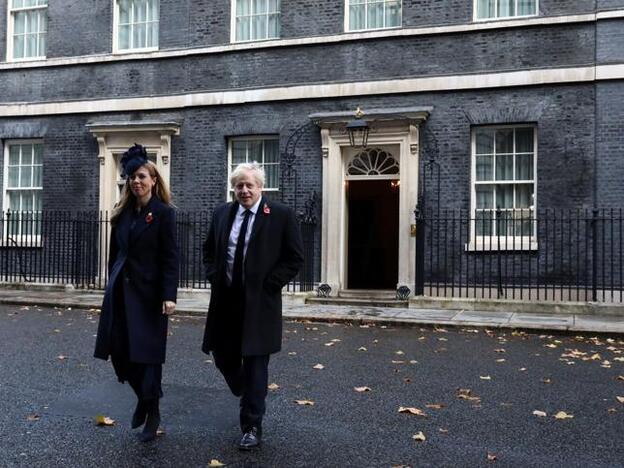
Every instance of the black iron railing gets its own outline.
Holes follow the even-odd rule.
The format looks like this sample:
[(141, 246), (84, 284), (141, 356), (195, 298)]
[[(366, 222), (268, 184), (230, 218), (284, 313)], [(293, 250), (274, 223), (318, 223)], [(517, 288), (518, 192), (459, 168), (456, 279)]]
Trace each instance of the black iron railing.
[(417, 211), (416, 266), (416, 294), (438, 297), (455, 297), (558, 301), (624, 302), (624, 222), (622, 209), (597, 210), (511, 210), (484, 210), (477, 213), (449, 210)]
[[(5, 212), (0, 219), (0, 231), (2, 235), (0, 245), (0, 281), (11, 283), (33, 283), (70, 284), (80, 288), (103, 289), (107, 283), (107, 264), (111, 226), (108, 212), (95, 212), (43, 211), (39, 212)], [(177, 211), (177, 233), (180, 256), (180, 274), (179, 287), (200, 289), (209, 287), (204, 271), (202, 252), (203, 244), (207, 236), (210, 223), (210, 212), (187, 212)], [(300, 225), (304, 246), (305, 263), (300, 273), (288, 286), (288, 291), (311, 291), (317, 283), (315, 263), (316, 235), (316, 223), (307, 218), (301, 218)]]

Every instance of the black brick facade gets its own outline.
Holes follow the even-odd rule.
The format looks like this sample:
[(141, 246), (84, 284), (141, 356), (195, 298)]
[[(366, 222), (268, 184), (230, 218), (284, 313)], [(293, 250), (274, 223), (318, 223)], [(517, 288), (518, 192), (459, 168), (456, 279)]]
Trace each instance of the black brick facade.
[[(267, 102), (151, 111), (70, 115), (50, 115), (24, 118), (3, 116), (0, 106), (0, 140), (41, 137), (44, 141), (44, 209), (96, 210), (99, 205), (99, 168), (97, 143), (85, 124), (100, 121), (179, 121), (181, 135), (172, 137), (171, 184), (177, 206), (184, 211), (210, 210), (226, 198), (227, 142), (232, 135), (279, 134), (282, 149), (293, 130), (308, 122), (308, 114), (355, 109), (432, 106), (433, 110), (421, 133), (436, 142), (441, 170), (441, 205), (451, 209), (470, 208), (471, 129), (478, 125), (535, 123), (538, 137), (537, 176), (538, 208), (622, 208), (624, 197), (624, 80), (619, 80), (500, 88)], [(109, 99), (308, 84), (395, 80), (411, 78), (624, 64), (624, 18), (551, 25), (537, 25), (467, 32), (378, 38), (205, 53), (195, 55), (25, 67), (6, 64), (6, 2), (0, 2), (0, 104)], [(110, 55), (112, 46), (112, 0), (69, 0), (49, 3), (48, 58)], [(230, 44), (230, 2), (221, 0), (161, 0), (159, 47), (161, 51)], [(281, 39), (343, 34), (345, 2), (327, 0), (282, 1)], [(403, 28), (472, 24), (473, 2), (457, 0), (403, 0)], [(298, 193), (293, 193), (293, 187), (283, 187), (287, 200), (306, 198), (313, 190), (322, 196), (321, 145), (319, 130), (311, 127), (297, 146)], [(572, 15), (624, 9), (624, 0), (540, 0), (540, 16)]]

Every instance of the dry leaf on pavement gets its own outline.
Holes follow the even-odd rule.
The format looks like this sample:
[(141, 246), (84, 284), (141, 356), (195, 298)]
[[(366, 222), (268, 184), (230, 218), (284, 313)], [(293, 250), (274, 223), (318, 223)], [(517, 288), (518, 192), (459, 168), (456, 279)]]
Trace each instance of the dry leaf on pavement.
[(359, 348), (358, 347), (358, 351), (367, 351), (367, 348), (363, 346)]
[(433, 403), (432, 404), (428, 404), (424, 405), (428, 408), (433, 409), (441, 409), (446, 406), (443, 404), (437, 403)]
[(27, 421), (38, 421), (40, 418), (41, 417), (37, 414), (31, 414), (27, 416)]
[(401, 406), (398, 411), (400, 413), (408, 413), (414, 415), (426, 417), (426, 414), (421, 410), (417, 408), (413, 407), (403, 407)]
[(421, 431), (419, 431), (419, 432), (413, 435), (412, 438), (414, 440), (422, 442), (426, 440), (426, 438), (423, 432)]
[(312, 406), (315, 404), (314, 401), (308, 400), (294, 400), (298, 405), (307, 406)]
[(487, 376), (480, 376), (480, 379), (483, 380), (491, 380), (491, 378), (488, 374)]
[(461, 388), (457, 389), (457, 398), (466, 400), (479, 402), (480, 401), (480, 397), (473, 395), (471, 389), (465, 388)]
[(112, 419), (106, 416), (100, 414), (95, 416), (95, 424), (98, 426), (112, 426), (115, 424), (115, 420)]
[(537, 416), (540, 417), (546, 417), (547, 415), (547, 413), (539, 410), (534, 410), (532, 414)]
[(490, 461), (495, 461), (497, 460), (497, 456), (494, 454), (488, 453), (487, 456), (487, 460)]
[(222, 467), (226, 465), (224, 464), (217, 459), (212, 459), (208, 465), (209, 468), (213, 468)]
[(395, 352), (395, 354), (400, 355), (404, 355), (404, 352), (400, 350), (399, 350)]
[(623, 404), (624, 404), (624, 397), (620, 396), (616, 396), (617, 401)]
[(312, 367), (315, 369), (320, 370), (324, 369), (325, 366), (319, 363)]
[(554, 416), (555, 419), (570, 419), (574, 417), (574, 416), (563, 411), (558, 411)]
[(272, 383), (268, 385), (268, 389), (274, 391), (280, 388), (276, 383)]
[(371, 388), (367, 387), (368, 386), (364, 386), (362, 387), (354, 387), (354, 390), (357, 392), (367, 392), (371, 391)]

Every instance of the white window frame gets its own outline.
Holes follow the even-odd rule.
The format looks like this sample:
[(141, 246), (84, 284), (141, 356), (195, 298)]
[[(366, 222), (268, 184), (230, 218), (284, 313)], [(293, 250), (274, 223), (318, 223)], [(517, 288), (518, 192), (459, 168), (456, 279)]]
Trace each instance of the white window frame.
[(280, 39), (281, 35), (282, 4), (282, 0), (279, 0), (279, 34), (275, 37), (267, 37), (256, 39), (249, 39), (241, 40), (237, 39), (236, 34), (237, 30), (236, 25), (236, 20), (237, 2), (240, 0), (231, 0), (231, 12), (230, 19), (231, 17), (230, 32), (231, 30), (230, 39), (230, 43), (246, 43), (253, 42), (268, 41)]
[[(233, 200), (233, 190), (230, 184), (230, 176), (232, 172), (232, 143), (235, 141), (261, 141), (272, 140), (278, 142), (278, 148), (279, 150), (279, 135), (273, 134), (267, 134), (263, 135), (254, 135), (230, 137), (227, 144), (228, 148), (227, 167), (226, 198), (229, 201)], [(281, 172), (278, 178), (278, 187), (263, 187), (263, 192), (268, 192), (279, 193), (281, 188), (279, 184), (281, 180)], [(272, 165), (276, 165), (279, 167), (281, 164), (281, 155), (278, 150), (278, 156), (279, 159), (277, 163), (269, 163)], [(265, 165), (264, 161), (256, 161), (263, 169)], [(281, 171), (281, 167), (277, 170)]]
[[(529, 128), (533, 129), (533, 204), (529, 209), (533, 220), (537, 220), (537, 209), (538, 203), (537, 184), (538, 130), (536, 124), (511, 124), (507, 125), (484, 125), (476, 126), (471, 129), (471, 183), (470, 222), (470, 237), (466, 249), (470, 251), (483, 251), (504, 250), (508, 251), (519, 250), (538, 250), (537, 233), (537, 221), (534, 221), (531, 236), (516, 236), (500, 235), (476, 236), (476, 205), (477, 201), (476, 190), (477, 185), (501, 185), (508, 184), (513, 185), (530, 183), (528, 179), (526, 181), (514, 179), (509, 181), (498, 181), (494, 179), (490, 181), (476, 181), (476, 136), (477, 130), (487, 128), (493, 130)], [(495, 175), (496, 167), (496, 156), (494, 156), (493, 176)], [(514, 157), (515, 155), (515, 136), (514, 138)], [(491, 223), (497, 223), (494, 218)], [(496, 211), (495, 206), (492, 211)], [(496, 202), (494, 199), (494, 207)]]
[[(8, 0), (7, 5), (7, 39), (6, 62), (20, 62), (42, 60), (46, 60), (46, 54), (36, 56), (17, 58), (14, 57), (14, 13), (23, 11), (48, 10), (48, 3), (45, 5), (41, 5), (26, 7), (13, 8), (13, 4), (14, 0)], [(46, 51), (47, 49), (47, 25), (46, 27)]]
[(120, 25), (119, 0), (113, 0), (113, 46), (112, 44), (113, 54), (127, 54), (149, 52), (158, 51), (160, 43), (160, 0), (153, 0), (158, 3), (159, 12), (158, 23), (158, 29), (157, 46), (137, 48), (120, 49), (119, 44), (119, 29)]
[(478, 5), (478, 0), (473, 0), (473, 22), (479, 22), (494, 21), (527, 18), (539, 16), (539, 0), (535, 0), (535, 13), (526, 15), (517, 15), (518, 7), (518, 0), (514, 0), (514, 10), (516, 14), (507, 16), (498, 16), (498, 3), (494, 0), (490, 0), (495, 2), (495, 15), (491, 17), (485, 18), (478, 18), (478, 13), (477, 9)]
[[(402, 0), (400, 0), (400, 12), (399, 25), (395, 26), (385, 26), (377, 28), (372, 28), (368, 27), (357, 29), (351, 29), (350, 20), (350, 0), (344, 0), (344, 32), (359, 32), (370, 31), (385, 30), (398, 29), (402, 28), (403, 16), (403, 9)], [(384, 0), (384, 5), (388, 0)], [(364, 16), (367, 18), (367, 15)]]
[[(3, 188), (3, 216), (6, 221), (6, 213), (9, 208), (9, 197), (8, 193), (11, 189), (8, 187), (9, 157), (10, 147), (20, 145), (39, 144), (44, 145), (43, 139), (12, 139), (4, 141)], [(9, 242), (8, 239), (7, 225), (5, 222), (3, 226), (2, 238), (0, 241), (0, 245), (7, 247), (33, 247), (40, 246), (41, 242), (41, 234), (19, 234)], [(27, 190), (37, 190), (43, 192), (43, 179), (41, 187), (31, 187)], [(12, 211), (12, 213), (18, 213), (21, 211)], [(44, 164), (42, 160), (41, 165), (43, 169)], [(32, 210), (33, 214), (38, 210)]]

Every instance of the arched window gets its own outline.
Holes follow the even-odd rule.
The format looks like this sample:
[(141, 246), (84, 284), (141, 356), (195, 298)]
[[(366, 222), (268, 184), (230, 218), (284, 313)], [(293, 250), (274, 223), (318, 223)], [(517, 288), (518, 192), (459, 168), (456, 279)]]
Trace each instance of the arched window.
[(399, 174), (399, 163), (390, 153), (385, 150), (378, 148), (367, 148), (354, 156), (348, 164), (346, 172), (348, 176), (393, 176)]

